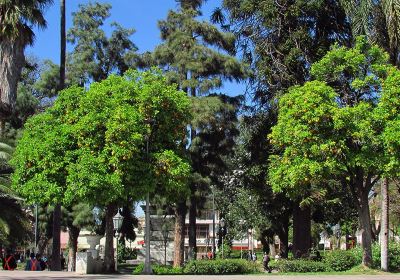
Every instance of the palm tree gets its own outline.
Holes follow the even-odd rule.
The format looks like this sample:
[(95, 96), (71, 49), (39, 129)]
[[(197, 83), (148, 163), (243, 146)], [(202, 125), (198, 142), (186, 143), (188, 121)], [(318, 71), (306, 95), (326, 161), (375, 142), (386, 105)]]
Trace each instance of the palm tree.
[[(62, 213), (61, 208), (61, 204), (57, 203), (55, 206), (53, 214), (53, 237), (52, 270), (57, 271), (61, 271), (60, 250), (60, 239), (61, 223)], [(66, 33), (65, 20), (66, 22), (65, 13), (66, 13), (65, 6), (65, 0), (60, 0), (60, 46), (61, 46), (60, 51), (60, 82), (59, 89), (62, 90), (65, 84), (65, 71), (66, 49)]]
[(340, 0), (341, 3), (350, 19), (354, 35), (367, 35), (371, 42), (376, 43), (386, 50), (390, 55), (391, 64), (398, 66), (400, 65), (400, 0), (382, 0), (378, 1), (372, 0)]
[(32, 27), (46, 28), (46, 21), (43, 15), (45, 7), (52, 3), (52, 0), (2, 0), (0, 3), (0, 91), (0, 120), (4, 120), (10, 113), (15, 104), (16, 99), (17, 85), (18, 80), (25, 62), (24, 51), (25, 47), (33, 43), (35, 36)]

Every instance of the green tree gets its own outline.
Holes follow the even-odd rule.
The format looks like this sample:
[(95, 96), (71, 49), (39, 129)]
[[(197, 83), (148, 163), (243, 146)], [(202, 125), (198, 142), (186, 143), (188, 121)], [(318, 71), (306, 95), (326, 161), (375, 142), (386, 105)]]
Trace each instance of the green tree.
[(323, 194), (328, 180), (334, 177), (351, 193), (358, 215), (362, 238), (363, 258), (363, 265), (371, 266), (372, 262), (371, 248), (372, 232), (368, 199), (371, 190), (387, 169), (386, 148), (381, 138), (382, 130), (388, 124), (380, 118), (379, 104), (383, 102), (386, 94), (395, 90), (390, 85), (391, 77), (398, 71), (388, 65), (388, 55), (376, 46), (369, 45), (364, 37), (359, 37), (354, 48), (350, 49), (336, 46), (320, 61), (312, 66), (312, 73), (317, 80), (293, 88), (280, 99), (278, 122), (269, 137), (276, 148), (282, 149), (283, 153), (270, 156), (271, 168), (269, 172), (269, 179), (275, 191), (286, 189), (290, 195), (304, 197), (304, 203), (312, 203), (313, 194)]
[[(232, 33), (223, 32), (211, 24), (205, 21), (200, 21), (196, 18), (201, 14), (200, 10), (201, 4), (205, 1), (178, 1), (180, 5), (178, 11), (170, 11), (166, 20), (159, 21), (159, 26), (163, 42), (157, 47), (151, 55), (144, 56), (154, 64), (163, 67), (170, 82), (177, 83), (180, 89), (186, 92), (189, 96), (194, 97), (204, 96), (221, 86), (224, 79), (233, 80), (239, 80), (245, 78), (247, 71), (244, 65), (234, 57), (235, 39)], [(201, 193), (207, 185), (207, 177), (211, 174), (205, 174), (204, 171), (207, 167), (201, 163), (201, 149), (209, 145), (201, 142), (204, 138), (196, 135), (204, 132), (203, 136), (207, 134), (204, 129), (207, 125), (204, 120), (200, 126), (196, 126), (193, 122), (190, 126), (189, 154), (193, 163), (193, 171), (189, 209), (189, 258), (194, 258), (196, 250), (196, 214), (198, 210), (198, 198), (195, 193)], [(175, 234), (175, 256), (174, 265), (179, 266), (183, 263), (183, 236)], [(204, 98), (203, 103), (209, 102), (210, 107), (208, 111), (210, 115), (205, 119), (214, 118), (224, 111), (212, 111), (211, 108), (220, 108), (224, 106), (215, 98), (208, 99)], [(186, 212), (186, 206), (183, 201), (176, 207), (182, 211), (178, 216), (184, 217)], [(183, 227), (184, 224), (176, 224), (176, 228)], [(194, 107), (201, 102), (203, 101), (194, 101)], [(179, 217), (177, 221), (182, 223), (184, 219)], [(207, 112), (203, 109), (202, 113)]]
[(399, 66), (400, 42), (400, 33), (399, 29), (400, 23), (400, 8), (399, 3), (395, 0), (382, 0), (378, 1), (366, 0), (359, 1), (349, 0), (341, 0), (340, 2), (344, 8), (349, 17), (354, 36), (363, 35), (368, 36), (371, 42), (375, 42), (382, 48), (388, 52), (390, 56), (390, 62), (394, 65)]
[[(259, 239), (265, 248), (274, 241), (274, 236), (278, 234), (280, 242), (280, 250), (279, 255), (284, 258), (288, 257), (289, 228), (290, 220), (293, 210), (293, 203), (284, 193), (274, 194), (271, 187), (267, 182), (267, 172), (269, 163), (267, 155), (271, 153), (272, 148), (271, 144), (265, 136), (269, 134), (275, 122), (275, 117), (270, 114), (258, 112), (253, 115), (243, 117), (240, 124), (240, 135), (237, 140), (237, 146), (235, 147), (234, 170), (239, 168), (240, 174), (237, 185), (247, 191), (251, 191), (253, 197), (257, 197), (259, 201), (259, 205), (254, 205), (248, 201), (248, 213), (251, 214), (255, 206), (264, 218), (264, 223), (254, 223), (245, 228), (246, 231), (249, 226), (256, 227), (259, 235)], [(240, 205), (237, 211), (240, 212)]]
[(10, 145), (4, 142), (0, 142), (0, 212), (2, 213), (0, 219), (0, 248), (4, 245), (12, 247), (23, 244), (26, 240), (27, 235), (29, 235), (29, 223), (28, 216), (22, 204), (22, 200), (16, 196), (14, 192), (10, 188), (10, 177), (12, 170), (8, 162), (12, 155), (14, 148)]
[[(266, 121), (273, 125), (276, 120), (276, 99), (292, 86), (302, 84), (310, 79), (310, 65), (320, 59), (335, 41), (342, 45), (350, 45), (352, 41), (351, 28), (345, 13), (338, 1), (330, 0), (305, 1), (301, 0), (291, 1), (254, 0), (223, 0), (221, 8), (216, 9), (213, 16), (213, 20), (220, 23), (223, 27), (235, 33), (238, 43), (238, 51), (246, 62), (250, 64), (253, 71), (248, 89), (254, 103), (249, 114), (256, 119), (261, 115), (266, 115), (271, 119)], [(307, 210), (305, 214), (298, 206), (296, 201), (293, 210), (295, 228), (299, 225), (310, 225), (311, 213)], [(294, 249), (297, 245), (297, 240), (302, 241), (310, 240), (310, 227), (295, 230), (294, 241)], [(257, 122), (253, 122), (256, 127), (251, 131), (258, 132)], [(267, 156), (272, 150), (267, 150)], [(252, 154), (257, 156), (257, 150)], [(254, 139), (259, 136), (255, 134)], [(252, 165), (255, 169), (257, 165)], [(297, 233), (302, 233), (298, 237)], [(261, 179), (262, 173), (259, 174)]]
[(117, 23), (111, 23), (113, 30), (110, 37), (107, 37), (102, 27), (105, 21), (110, 15), (111, 5), (100, 3), (79, 4), (79, 10), (73, 13), (73, 26), (68, 32), (67, 39), (73, 46), (73, 50), (68, 59), (67, 66), (68, 73), (67, 75), (73, 84), (84, 85), (93, 81), (100, 81), (107, 78), (110, 74), (115, 73), (122, 75), (130, 67), (134, 66), (137, 56), (135, 53), (137, 49), (136, 45), (130, 40), (130, 36), (136, 31), (133, 29), (128, 29), (124, 28)]
[(33, 27), (46, 28), (46, 21), (43, 15), (45, 8), (51, 4), (52, 0), (37, 0), (33, 1), (13, 0), (3, 0), (0, 4), (0, 15), (1, 19), (0, 28), (0, 37), (1, 41), (0, 50), (0, 94), (1, 100), (0, 115), (3, 120), (8, 117), (14, 108), (17, 97), (17, 86), (21, 73), (23, 67), (25, 63), (24, 51), (27, 46), (33, 44), (34, 36)]
[(253, 97), (260, 105), (271, 106), (270, 100), (287, 90), (291, 86), (301, 84), (310, 79), (310, 64), (319, 60), (329, 49), (332, 44), (336, 42), (340, 44), (349, 45), (352, 38), (350, 25), (347, 20), (345, 12), (338, 1), (330, 0), (305, 1), (301, 0), (288, 0), (276, 2), (272, 0), (224, 0), (221, 8), (216, 9), (213, 16), (214, 21), (221, 23), (224, 27), (233, 31), (237, 36), (241, 52), (245, 61), (252, 65), (254, 72), (250, 82), (254, 86), (250, 89)]
[(113, 76), (99, 83), (94, 83), (88, 90), (73, 86), (60, 94), (53, 107), (29, 119), (13, 159), (15, 170), (13, 177), (14, 188), (30, 202), (63, 203), (67, 205), (77, 200), (105, 207), (106, 225), (105, 271), (113, 271), (114, 263), (112, 246), (113, 234), (112, 218), (116, 212), (119, 200), (128, 197), (139, 200), (148, 191), (161, 190), (167, 193), (175, 193), (184, 192), (186, 187), (186, 177), (190, 170), (189, 166), (177, 153), (185, 135), (185, 125), (188, 120), (189, 101), (183, 92), (177, 91), (175, 85), (167, 85), (165, 78), (156, 69), (142, 73), (130, 71), (124, 77)]

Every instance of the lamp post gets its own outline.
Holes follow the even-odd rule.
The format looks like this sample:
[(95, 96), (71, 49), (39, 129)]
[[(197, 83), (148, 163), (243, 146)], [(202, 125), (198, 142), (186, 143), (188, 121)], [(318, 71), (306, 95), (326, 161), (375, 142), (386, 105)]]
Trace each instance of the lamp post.
[(224, 257), (224, 243), (225, 227), (225, 220), (226, 219), (222, 218), (220, 220), (220, 230), (222, 239), (221, 250), (222, 256), (222, 260)]
[(117, 213), (113, 218), (113, 226), (115, 231), (116, 241), (116, 254), (115, 267), (115, 271), (118, 271), (118, 232), (119, 232), (122, 225), (123, 217), (119, 212), (119, 209)]
[[(144, 267), (143, 273), (146, 274), (152, 274), (151, 264), (150, 259), (151, 261), (150, 252), (150, 210), (149, 203), (150, 205), (149, 197), (150, 195), (148, 190), (146, 197), (146, 202), (145, 223), (145, 245), (146, 251)], [(147, 134), (146, 141), (146, 154), (147, 160), (150, 164), (149, 151), (149, 147), (151, 138), (154, 132), (154, 127), (156, 123), (156, 119), (150, 118), (145, 121), (149, 124), (150, 128), (150, 132), (148, 136)]]
[(35, 239), (35, 253), (38, 253), (38, 237), (39, 233), (38, 228), (38, 204), (35, 204), (35, 237), (34, 235)]

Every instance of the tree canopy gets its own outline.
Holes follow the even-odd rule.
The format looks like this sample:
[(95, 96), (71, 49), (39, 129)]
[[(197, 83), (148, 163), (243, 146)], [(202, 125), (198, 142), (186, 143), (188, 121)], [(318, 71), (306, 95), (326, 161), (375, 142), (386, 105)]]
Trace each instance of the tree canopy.
[(291, 88), (279, 101), (279, 111), (278, 122), (269, 136), (278, 153), (270, 157), (269, 179), (275, 191), (286, 190), (290, 193), (312, 202), (313, 196), (323, 195), (328, 179), (335, 178), (351, 193), (359, 215), (360, 227), (363, 233), (364, 264), (371, 265), (371, 229), (368, 202), (369, 193), (384, 172), (388, 165), (386, 150), (393, 152), (395, 150), (385, 148), (385, 138), (386, 144), (391, 143), (392, 122), (395, 118), (388, 122), (391, 113), (397, 114), (396, 102), (392, 104), (387, 100), (397, 95), (398, 70), (388, 65), (388, 55), (376, 46), (370, 45), (364, 37), (359, 37), (354, 48), (335, 47), (323, 58), (312, 66), (312, 73), (316, 80)]
[(187, 163), (179, 155), (178, 147), (183, 140), (185, 133), (185, 124), (188, 117), (189, 100), (183, 92), (177, 91), (173, 85), (167, 85), (164, 77), (156, 69), (142, 73), (131, 71), (124, 76), (112, 76), (101, 82), (92, 84), (88, 90), (75, 86), (64, 90), (57, 99), (54, 106), (28, 120), (22, 137), (19, 142), (12, 162), (15, 169), (13, 176), (14, 188), (30, 202), (63, 202), (67, 204), (77, 198), (105, 205), (129, 194), (139, 199), (148, 191), (152, 191), (161, 185), (172, 190), (185, 187), (185, 175), (190, 169)]

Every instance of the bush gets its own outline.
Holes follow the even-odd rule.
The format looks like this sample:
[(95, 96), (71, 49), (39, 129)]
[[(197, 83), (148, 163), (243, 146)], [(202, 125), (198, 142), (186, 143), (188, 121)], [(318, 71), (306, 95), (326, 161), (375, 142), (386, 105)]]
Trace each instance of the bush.
[(124, 263), (127, 261), (125, 260), (130, 260), (137, 259), (137, 251), (138, 250), (127, 247), (123, 244), (118, 244), (118, 262), (120, 263)]
[(184, 274), (204, 274), (209, 275), (232, 274), (243, 274), (256, 273), (261, 271), (261, 267), (259, 263), (249, 262), (245, 260), (235, 259), (219, 259), (215, 260), (195, 260), (188, 263), (184, 268)]
[(134, 276), (135, 275), (139, 275), (142, 274), (142, 273), (144, 269), (144, 264), (142, 263), (138, 265), (137, 265), (133, 271)]
[(336, 250), (329, 252), (325, 255), (324, 260), (325, 265), (334, 271), (344, 271), (349, 270), (360, 263), (360, 260), (354, 252), (341, 250)]
[(176, 275), (183, 274), (183, 268), (179, 267), (175, 267), (162, 265), (153, 265), (152, 268), (153, 274), (158, 275)]
[[(153, 274), (158, 275), (176, 275), (183, 274), (183, 268), (175, 268), (171, 266), (157, 265), (152, 265), (152, 268)], [(133, 274), (135, 275), (139, 275), (143, 273), (144, 267), (144, 263), (140, 264), (133, 270)]]
[[(224, 242), (222, 246), (223, 246), (223, 250), (221, 248), (221, 246), (220, 246), (218, 251), (217, 252), (216, 257), (220, 259), (225, 258), (225, 259), (230, 258), (231, 258), (231, 255), (232, 251), (231, 247), (228, 243)], [(223, 256), (222, 257), (222, 253), (223, 251)]]
[[(389, 261), (388, 267), (389, 271), (395, 272), (400, 271), (400, 243), (390, 242), (389, 245), (388, 251), (389, 251), (388, 255)], [(380, 251), (380, 244), (378, 243), (374, 243), (372, 247), (373, 267), (376, 268), (380, 268), (381, 264)]]
[(323, 272), (330, 271), (330, 268), (324, 263), (310, 260), (302, 259), (289, 260), (281, 259), (282, 260), (274, 261), (270, 262), (270, 266), (271, 268), (285, 273), (292, 272), (306, 273), (307, 272)]

